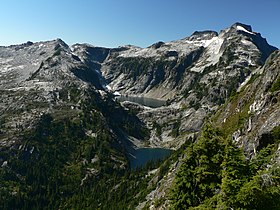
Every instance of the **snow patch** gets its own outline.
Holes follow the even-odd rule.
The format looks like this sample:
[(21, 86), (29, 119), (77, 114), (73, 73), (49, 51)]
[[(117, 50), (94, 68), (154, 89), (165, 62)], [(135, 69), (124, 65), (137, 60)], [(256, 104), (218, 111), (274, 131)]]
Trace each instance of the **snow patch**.
[(249, 41), (245, 40), (241, 40), (241, 42), (245, 45), (250, 45), (253, 44)]
[(237, 92), (240, 92), (243, 87), (248, 83), (251, 78), (251, 74), (252, 75), (251, 73), (245, 80), (242, 84), (241, 82), (241, 84), (237, 90)]
[[(129, 49), (124, 51), (119, 54), (119, 57), (145, 57), (143, 58), (152, 57), (159, 57), (164, 56), (166, 52), (171, 51), (176, 51), (179, 55), (180, 56), (186, 55), (199, 48), (200, 47), (207, 47), (218, 39), (218, 37), (214, 37), (210, 39), (192, 40), (185, 39), (176, 41), (169, 42), (164, 44), (159, 48), (156, 49), (152, 48), (142, 48), (133, 46), (129, 46)], [(170, 58), (173, 59), (175, 58)]]
[(217, 37), (213, 37), (212, 39), (208, 40), (202, 40), (202, 42), (204, 47), (208, 47), (210, 44), (214, 43), (218, 40), (220, 39)]
[(237, 30), (242, 31), (243, 31), (250, 34), (254, 35), (256, 34), (247, 30), (243, 27), (238, 25), (237, 28)]
[(107, 90), (111, 91), (113, 89), (108, 85), (105, 86)]
[(8, 163), (7, 161), (4, 161), (1, 167), (5, 167), (9, 164)]
[(213, 37), (212, 39), (206, 40), (194, 40), (196, 41), (185, 40), (185, 43), (192, 44), (198, 46), (208, 47), (212, 42), (218, 39), (218, 37)]
[(108, 84), (104, 84), (102, 85), (103, 89), (104, 89), (108, 91), (112, 91), (111, 85), (110, 87)]
[(116, 90), (113, 94), (116, 96), (121, 96), (121, 93), (117, 91)]
[[(222, 54), (222, 52), (220, 52), (220, 49), (224, 41), (224, 39), (219, 37), (215, 37), (210, 40), (207, 40), (207, 42), (204, 42), (206, 48), (205, 55), (198, 61), (194, 67), (190, 69), (191, 71), (196, 72), (201, 72), (207, 67), (211, 65), (215, 65), (219, 60)], [(205, 58), (206, 56), (206, 60)]]
[(32, 154), (35, 148), (34, 145), (29, 152), (31, 154)]

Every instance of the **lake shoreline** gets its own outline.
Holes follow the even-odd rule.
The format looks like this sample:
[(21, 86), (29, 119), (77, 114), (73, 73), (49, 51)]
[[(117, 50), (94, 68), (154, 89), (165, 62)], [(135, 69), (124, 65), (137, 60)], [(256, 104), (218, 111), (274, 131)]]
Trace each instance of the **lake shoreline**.
[(143, 106), (149, 107), (152, 108), (157, 108), (168, 105), (167, 104), (167, 101), (158, 99), (145, 97), (141, 96), (125, 95), (116, 95), (115, 97), (117, 101), (121, 102), (125, 102), (126, 101), (142, 105)]

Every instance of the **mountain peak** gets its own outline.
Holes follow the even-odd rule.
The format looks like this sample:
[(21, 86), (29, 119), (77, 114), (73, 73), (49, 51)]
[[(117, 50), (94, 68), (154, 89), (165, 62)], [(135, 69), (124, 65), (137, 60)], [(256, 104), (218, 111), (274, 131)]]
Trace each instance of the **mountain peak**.
[(203, 31), (196, 31), (191, 35), (194, 36), (200, 36), (213, 35), (218, 36), (218, 33), (215, 31), (210, 30), (207, 30)]
[(54, 42), (66, 48), (70, 48), (69, 47), (62, 39), (58, 38), (54, 40)]
[(252, 27), (249, 25), (248, 25), (241, 23), (238, 22), (234, 24), (231, 26), (231, 30), (232, 29), (243, 32), (247, 33), (248, 34), (254, 35), (258, 34), (252, 31)]
[(238, 22), (234, 23), (232, 26), (233, 28), (237, 28), (237, 29), (241, 27), (245, 29), (250, 32), (252, 32), (252, 27), (249, 25)]
[(210, 30), (206, 30), (204, 31), (196, 31), (189, 37), (187, 37), (188, 40), (193, 41), (198, 40), (196, 41), (205, 40), (209, 40), (213, 38), (213, 37), (217, 37), (218, 35), (219, 34), (215, 31)]
[(160, 41), (158, 42), (157, 42), (148, 47), (148, 48), (152, 48), (157, 49), (161, 47), (161, 46), (165, 44), (164, 42)]

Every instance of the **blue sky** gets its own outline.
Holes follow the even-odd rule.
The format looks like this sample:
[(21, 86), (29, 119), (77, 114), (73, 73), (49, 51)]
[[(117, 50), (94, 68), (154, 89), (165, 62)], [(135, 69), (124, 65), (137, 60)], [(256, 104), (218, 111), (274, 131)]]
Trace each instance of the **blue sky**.
[(70, 45), (76, 43), (89, 43), (98, 46), (115, 47), (127, 44), (131, 44), (146, 47), (157, 41), (170, 41), (190, 36), (195, 30), (214, 30), (219, 31), (230, 26), (236, 22), (240, 22), (252, 25), (254, 31), (259, 32), (266, 38), (270, 44), (280, 48), (280, 0), (236, 0), (232, 1), (226, 0), (194, 0), (190, 1), (186, 0), (1, 0), (0, 15), (0, 46), (22, 43), (29, 41), (39, 41), (50, 40), (60, 38)]

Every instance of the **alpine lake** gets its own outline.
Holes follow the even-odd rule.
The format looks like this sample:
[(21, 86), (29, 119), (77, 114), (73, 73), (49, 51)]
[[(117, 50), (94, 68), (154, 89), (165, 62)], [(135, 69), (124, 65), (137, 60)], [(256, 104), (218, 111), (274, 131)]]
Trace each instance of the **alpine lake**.
[[(153, 161), (151, 162), (161, 161), (171, 155), (172, 151), (173, 150), (162, 148), (138, 148), (130, 151), (130, 155), (129, 159), (132, 170), (133, 169), (144, 167), (147, 163)], [(121, 102), (127, 101), (139, 104), (145, 106), (153, 108), (157, 108), (166, 105), (166, 101), (152, 98), (141, 97), (133, 96), (121, 95), (116, 97), (116, 99), (120, 102)]]

